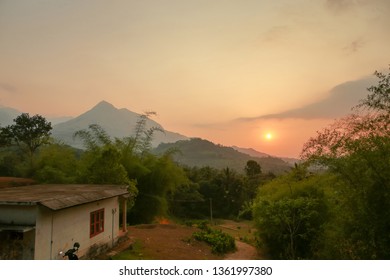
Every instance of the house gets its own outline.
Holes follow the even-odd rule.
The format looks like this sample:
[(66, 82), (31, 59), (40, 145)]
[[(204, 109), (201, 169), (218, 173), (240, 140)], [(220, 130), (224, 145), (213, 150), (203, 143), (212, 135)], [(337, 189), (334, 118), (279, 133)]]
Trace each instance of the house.
[[(73, 244), (77, 242), (81, 245), (78, 254), (79, 258), (90, 258), (104, 250), (115, 245), (120, 235), (126, 231), (126, 201), (130, 195), (126, 186), (110, 185), (30, 185), (26, 186), (0, 188), (0, 259), (37, 259), (41, 260), (62, 259), (61, 252), (65, 252), (73, 247)], [(123, 224), (120, 230), (120, 220)]]

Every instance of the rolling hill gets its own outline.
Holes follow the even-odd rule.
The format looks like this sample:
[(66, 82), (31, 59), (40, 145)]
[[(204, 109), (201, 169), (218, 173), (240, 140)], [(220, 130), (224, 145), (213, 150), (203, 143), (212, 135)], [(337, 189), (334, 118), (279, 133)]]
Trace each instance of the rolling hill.
[(276, 174), (280, 174), (291, 169), (291, 165), (279, 158), (269, 156), (259, 157), (254, 157), (236, 150), (232, 147), (226, 147), (221, 145), (217, 145), (209, 141), (198, 138), (193, 138), (188, 140), (182, 140), (175, 143), (163, 143), (153, 150), (154, 153), (161, 154), (170, 150), (177, 150), (173, 157), (176, 162), (182, 165), (192, 167), (196, 166), (201, 167), (208, 166), (220, 169), (228, 167), (242, 173), (248, 160), (256, 160), (261, 166), (263, 172), (272, 172)]

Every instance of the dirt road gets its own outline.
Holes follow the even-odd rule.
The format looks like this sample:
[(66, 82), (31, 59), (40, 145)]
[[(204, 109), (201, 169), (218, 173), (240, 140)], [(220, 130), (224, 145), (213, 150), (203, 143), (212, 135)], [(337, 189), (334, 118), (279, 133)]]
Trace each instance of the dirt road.
[(226, 260), (252, 260), (257, 259), (257, 250), (252, 246), (243, 242), (237, 240), (235, 241), (236, 243), (237, 251), (226, 255), (224, 258)]

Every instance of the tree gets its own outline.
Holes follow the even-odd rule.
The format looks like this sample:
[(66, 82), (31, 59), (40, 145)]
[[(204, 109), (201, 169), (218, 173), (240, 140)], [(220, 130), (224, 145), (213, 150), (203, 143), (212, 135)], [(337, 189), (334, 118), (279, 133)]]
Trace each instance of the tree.
[(126, 215), (128, 216), (135, 203), (136, 198), (138, 194), (137, 183), (135, 179), (129, 177), (126, 169), (122, 163), (123, 159), (122, 142), (119, 138), (113, 141), (103, 128), (96, 124), (92, 124), (86, 129), (78, 131), (73, 135), (76, 137), (80, 137), (83, 141), (86, 148), (86, 151), (82, 154), (79, 166), (79, 176), (78, 181), (83, 183), (106, 184), (127, 184), (130, 195), (127, 201), (127, 211)]
[(36, 158), (36, 168), (37, 170), (34, 177), (38, 182), (47, 183), (76, 183), (79, 174), (79, 161), (77, 157), (77, 150), (69, 146), (59, 143), (52, 143), (51, 145), (47, 145), (41, 148)]
[(261, 166), (257, 162), (253, 160), (249, 160), (246, 165), (245, 167), (245, 171), (246, 175), (244, 187), (245, 193), (244, 195), (246, 196), (245, 200), (250, 201), (252, 201), (256, 196), (258, 188), (260, 187), (261, 181), (263, 181), (262, 174)]
[(169, 155), (165, 155), (158, 157), (149, 154), (143, 161), (144, 166), (148, 171), (147, 173), (138, 177), (137, 178), (139, 193), (136, 202), (129, 218), (132, 222), (139, 223), (149, 223), (159, 217), (166, 217), (169, 212), (169, 206), (168, 199), (171, 194), (175, 192), (176, 188), (189, 182), (182, 168), (176, 165), (172, 160)]
[(15, 124), (7, 126), (1, 129), (1, 137), (0, 137), (2, 145), (17, 145), (21, 150), (27, 154), (30, 164), (31, 169), (33, 165), (33, 158), (35, 153), (41, 146), (49, 143), (50, 139), (51, 131), (52, 127), (50, 122), (49, 122), (43, 117), (39, 115), (35, 115), (31, 117), (28, 113), (24, 113), (14, 119)]
[(88, 183), (99, 184), (129, 184), (129, 179), (126, 170), (120, 162), (120, 152), (112, 146), (107, 146), (102, 149), (98, 156), (94, 158), (88, 167), (86, 176)]
[(254, 219), (258, 228), (258, 233), (263, 247), (272, 258), (281, 259), (307, 259), (316, 258), (317, 254), (316, 248), (321, 235), (320, 234), (327, 219), (328, 212), (324, 195), (323, 186), (326, 181), (320, 176), (307, 177), (303, 179), (298, 179), (292, 170), (290, 173), (280, 177), (268, 183), (262, 187), (254, 204)]
[(245, 172), (248, 178), (249, 177), (254, 177), (261, 174), (261, 166), (256, 161), (252, 160), (248, 160), (245, 167)]
[[(364, 108), (381, 113), (388, 115), (390, 111), (390, 73), (385, 74), (376, 70), (374, 74), (379, 80), (378, 85), (374, 85), (368, 88), (369, 93), (365, 99), (361, 100), (360, 104), (356, 107), (360, 108)], [(390, 71), (390, 64), (389, 69)]]
[(324, 165), (333, 173), (338, 175), (339, 180), (343, 182), (343, 188), (339, 192), (343, 194), (344, 211), (348, 211), (348, 214), (340, 224), (343, 229), (338, 239), (339, 247), (345, 248), (343, 257), (348, 257), (368, 259), (388, 259), (390, 255), (387, 249), (390, 245), (390, 237), (387, 232), (390, 227), (390, 172), (389, 168), (390, 162), (390, 73), (386, 74), (374, 72), (379, 79), (378, 85), (368, 88), (369, 94), (357, 107), (365, 109), (365, 111), (352, 114), (337, 121), (327, 128), (319, 132), (304, 145), (302, 156), (307, 162)]
[(197, 183), (190, 182), (180, 185), (171, 193), (169, 197), (170, 213), (177, 217), (181, 218), (194, 219), (204, 218), (206, 215), (199, 210), (201, 206), (206, 203), (204, 198), (199, 191), (200, 187)]
[(174, 191), (176, 187), (186, 183), (186, 178), (183, 170), (174, 163), (170, 156), (170, 152), (158, 157), (150, 153), (151, 143), (155, 131), (162, 131), (162, 129), (154, 127), (150, 128), (146, 128), (146, 122), (150, 114), (141, 115), (137, 122), (133, 136), (126, 137), (121, 139), (117, 138), (113, 139), (98, 125), (94, 124), (85, 130), (77, 131), (75, 135), (83, 140), (87, 149), (82, 158), (82, 175), (81, 180), (92, 183), (112, 183), (119, 184), (127, 181), (131, 183), (136, 183), (137, 189), (132, 190), (137, 194), (137, 198), (134, 202), (134, 207), (128, 209), (128, 220), (134, 223), (143, 223), (152, 222), (156, 217), (168, 215), (169, 205), (167, 200), (170, 193)]
[(129, 179), (126, 170), (121, 162), (122, 158), (122, 153), (115, 143), (106, 132), (103, 128), (96, 124), (91, 124), (87, 130), (76, 131), (75, 136), (81, 138), (84, 142), (84, 144), (87, 149), (85, 153), (83, 154), (81, 162), (81, 173), (80, 179), (86, 183), (103, 184), (129, 184)]

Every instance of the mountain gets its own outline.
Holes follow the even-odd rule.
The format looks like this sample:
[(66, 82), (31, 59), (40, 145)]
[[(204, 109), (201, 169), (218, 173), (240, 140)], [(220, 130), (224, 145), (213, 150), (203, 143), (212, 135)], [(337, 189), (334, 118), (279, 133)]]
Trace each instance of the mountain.
[(45, 118), (50, 122), (51, 122), (52, 126), (68, 121), (74, 118), (69, 116), (65, 116), (63, 117), (49, 117)]
[[(140, 116), (141, 115), (125, 109), (117, 109), (111, 104), (105, 101), (102, 101), (88, 111), (72, 119), (53, 126), (52, 135), (65, 143), (78, 148), (82, 148), (82, 144), (80, 140), (73, 137), (74, 133), (79, 130), (88, 128), (89, 125), (94, 124), (100, 125), (111, 137), (117, 137), (119, 138), (131, 136), (134, 131), (136, 123)], [(166, 131), (163, 133), (156, 131), (154, 135), (154, 139), (151, 145), (156, 146), (161, 143), (167, 142), (165, 143), (175, 142), (179, 140), (188, 139), (188, 138), (175, 132)], [(163, 127), (159, 124), (151, 119), (147, 119), (146, 128), (155, 127)]]
[(4, 107), (0, 106), (0, 126), (5, 126), (13, 124), (13, 120), (23, 112), (21, 112), (15, 109), (7, 107)]
[[(268, 157), (272, 157), (272, 156), (262, 152), (257, 151), (252, 148), (243, 148), (235, 146), (232, 146), (234, 149), (242, 153), (247, 154), (253, 157), (263, 158)], [(294, 158), (282, 157), (278, 157), (287, 163), (292, 166), (296, 163), (300, 163), (300, 159)]]
[(276, 174), (280, 174), (291, 169), (291, 165), (279, 158), (269, 156), (263, 157), (254, 157), (238, 151), (232, 147), (226, 147), (221, 145), (217, 145), (209, 141), (198, 138), (194, 138), (187, 140), (182, 140), (175, 143), (163, 143), (153, 150), (154, 153), (161, 154), (170, 150), (178, 150), (173, 156), (175, 161), (182, 165), (193, 167), (195, 166), (200, 167), (208, 166), (220, 169), (228, 167), (235, 170), (240, 173), (244, 172), (244, 169), (248, 160), (256, 160), (260, 165), (263, 172), (272, 172)]
[(232, 148), (242, 153), (247, 154), (253, 157), (263, 158), (266, 157), (271, 157), (268, 154), (257, 151), (252, 148), (243, 148), (235, 146), (232, 146)]
[[(0, 126), (5, 126), (10, 125), (14, 123), (13, 120), (18, 116), (24, 113), (16, 109), (8, 107), (1, 107), (0, 105)], [(73, 117), (44, 117), (53, 125), (70, 120)]]
[[(181, 151), (174, 156), (176, 161), (184, 165), (191, 166), (211, 166), (219, 169), (228, 167), (236, 170), (242, 173), (247, 161), (252, 159), (257, 161), (261, 165), (263, 172), (271, 171), (278, 174), (288, 170), (295, 159), (290, 159), (287, 161), (262, 153), (250, 148), (228, 147), (217, 145), (209, 141), (197, 138), (190, 139), (180, 134), (168, 131), (164, 133), (156, 131), (154, 136), (153, 145), (155, 153), (160, 154), (165, 152), (169, 149), (177, 149)], [(74, 118), (67, 117), (53, 118), (47, 117), (46, 119), (51, 122), (53, 127), (52, 134), (53, 137), (67, 144), (77, 148), (83, 148), (81, 140), (73, 137), (75, 132), (82, 129), (87, 129), (90, 124), (99, 124), (110, 136), (119, 138), (131, 136), (134, 131), (135, 125), (141, 115), (126, 109), (118, 109), (106, 101), (102, 101), (88, 111)], [(5, 126), (13, 123), (13, 119), (22, 113), (16, 109), (5, 107), (0, 107), (0, 126)], [(149, 118), (145, 127), (161, 127), (161, 125)]]

